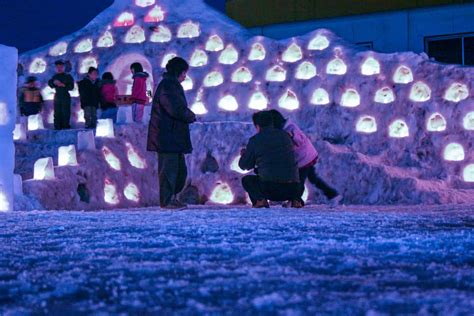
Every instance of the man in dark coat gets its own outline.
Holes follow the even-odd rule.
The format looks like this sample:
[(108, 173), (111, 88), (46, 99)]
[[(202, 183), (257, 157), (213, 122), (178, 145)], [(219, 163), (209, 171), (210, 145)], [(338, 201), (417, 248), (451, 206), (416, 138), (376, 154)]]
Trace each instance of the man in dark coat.
[(295, 155), (293, 143), (289, 135), (284, 130), (274, 128), (271, 113), (267, 111), (254, 113), (253, 118), (254, 124), (257, 130), (257, 134), (250, 139), (246, 148), (242, 150), (239, 164), (240, 168), (247, 170), (256, 169), (257, 175), (251, 175), (245, 176), (242, 180), (243, 187), (247, 191), (252, 202), (255, 208), (269, 208), (268, 200), (277, 201), (291, 201), (291, 207), (300, 208), (303, 206), (299, 198), (299, 177), (297, 163)]
[(56, 74), (48, 81), (48, 85), (56, 91), (54, 99), (54, 125), (56, 130), (69, 129), (70, 127), (71, 103), (71, 98), (69, 92), (74, 89), (74, 81), (73, 77), (65, 72), (65, 64), (63, 60), (59, 60), (55, 62), (56, 68)]
[(196, 122), (196, 116), (188, 107), (185, 95), (181, 83), (185, 80), (187, 71), (189, 67), (186, 61), (178, 56), (169, 61), (166, 67), (167, 72), (163, 75), (163, 79), (158, 86), (153, 100), (152, 111), (149, 126), (147, 149), (158, 153), (158, 165), (160, 192), (160, 207), (174, 209), (183, 208), (186, 206), (177, 200), (177, 196), (184, 188), (187, 176), (187, 168), (184, 155), (192, 152), (192, 146), (190, 136), (189, 124)]
[(81, 107), (84, 111), (85, 122), (86, 128), (91, 129), (96, 128), (97, 124), (97, 108), (99, 107), (100, 99), (100, 87), (98, 77), (98, 70), (94, 67), (90, 67), (87, 76), (82, 80), (78, 84), (80, 97)]

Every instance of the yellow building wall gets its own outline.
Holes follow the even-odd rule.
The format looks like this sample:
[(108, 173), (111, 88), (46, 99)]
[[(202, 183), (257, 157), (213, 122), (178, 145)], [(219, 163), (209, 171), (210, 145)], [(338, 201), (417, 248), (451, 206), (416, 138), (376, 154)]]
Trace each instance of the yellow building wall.
[(337, 17), (396, 10), (410, 9), (431, 6), (453, 4), (460, 4), (470, 2), (469, 0), (390, 0), (386, 1), (380, 0), (228, 0), (226, 5), (227, 15), (247, 27), (261, 26), (271, 24)]

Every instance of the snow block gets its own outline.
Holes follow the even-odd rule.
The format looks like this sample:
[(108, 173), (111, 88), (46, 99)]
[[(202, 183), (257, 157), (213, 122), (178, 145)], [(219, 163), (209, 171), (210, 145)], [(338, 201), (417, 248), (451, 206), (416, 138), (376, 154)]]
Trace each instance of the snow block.
[(31, 131), (40, 130), (44, 129), (44, 125), (43, 118), (40, 113), (36, 115), (32, 115), (28, 117), (28, 130)]
[(79, 151), (90, 150), (96, 150), (96, 148), (95, 139), (93, 131), (82, 131), (84, 132), (79, 132), (77, 136), (77, 147)]
[(27, 138), (27, 129), (25, 124), (23, 123), (17, 123), (15, 126), (15, 128), (13, 133), (13, 137), (15, 141), (25, 141)]
[(78, 162), (77, 164), (76, 150), (74, 145), (71, 145), (67, 146), (63, 146), (59, 147), (58, 152), (58, 166), (77, 166)]
[(21, 175), (15, 174), (14, 174), (14, 195), (17, 196), (22, 196), (23, 194), (23, 181)]
[(96, 133), (96, 137), (114, 138), (115, 137), (114, 132), (114, 127), (113, 120), (111, 119), (99, 119), (97, 122)]
[(117, 117), (117, 124), (129, 124), (133, 123), (133, 114), (132, 107), (130, 106), (121, 106), (118, 108)]
[(53, 158), (49, 157), (47, 158), (42, 158), (36, 161), (35, 165), (34, 166), (34, 180), (51, 180), (55, 178), (54, 167), (53, 162)]
[(0, 172), (0, 212), (13, 210), (14, 206), (14, 177), (15, 151), (12, 134), (15, 127), (16, 115), (17, 72), (18, 54), (15, 48), (0, 45), (0, 112), (0, 151), (1, 155)]

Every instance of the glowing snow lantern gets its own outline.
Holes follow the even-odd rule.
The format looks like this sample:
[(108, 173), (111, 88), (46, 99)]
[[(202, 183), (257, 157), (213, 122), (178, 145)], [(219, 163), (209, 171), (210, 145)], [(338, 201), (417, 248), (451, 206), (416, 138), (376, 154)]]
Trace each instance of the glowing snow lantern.
[(370, 76), (378, 74), (380, 74), (381, 69), (380, 63), (373, 57), (368, 57), (364, 62), (361, 67), (361, 74), (366, 76)]
[(330, 61), (327, 65), (326, 69), (326, 73), (332, 75), (342, 75), (346, 74), (347, 70), (347, 66), (343, 60), (338, 57), (336, 57)]
[(320, 35), (318, 34), (309, 42), (308, 47), (309, 50), (323, 50), (329, 47), (330, 43), (327, 37), (323, 35)]
[(220, 100), (218, 104), (219, 108), (226, 111), (236, 111), (238, 108), (238, 103), (236, 99), (231, 95), (227, 95), (220, 99)]
[(295, 93), (289, 89), (280, 97), (279, 102), (279, 107), (288, 110), (292, 111), (298, 109), (299, 107), (299, 101)]
[(55, 89), (52, 88), (47, 85), (42, 91), (41, 93), (45, 101), (46, 100), (53, 100), (55, 95)]
[(317, 88), (313, 93), (311, 99), (311, 103), (315, 105), (326, 105), (330, 103), (330, 100), (328, 92), (325, 89), (321, 88)]
[(244, 67), (241, 67), (239, 68), (233, 72), (232, 77), (232, 82), (239, 83), (247, 83), (251, 81), (253, 77), (252, 74), (248, 68)]
[(174, 53), (170, 53), (166, 54), (163, 58), (161, 65), (162, 68), (166, 68), (166, 66), (170, 60), (178, 56)]
[(463, 161), (465, 158), (465, 154), (464, 149), (462, 145), (457, 143), (450, 143), (445, 147), (443, 156), (445, 160), (450, 161)]
[(232, 44), (230, 44), (226, 46), (226, 47), (221, 53), (219, 57), (219, 62), (222, 64), (231, 65), (237, 62), (239, 56), (238, 52)]
[(433, 132), (438, 132), (445, 131), (447, 126), (447, 123), (444, 117), (439, 113), (433, 113), (429, 118), (427, 122), (427, 130)]
[(58, 152), (58, 166), (77, 166), (78, 164), (76, 154), (76, 150), (74, 145), (69, 145), (71, 146), (63, 146), (59, 147)]
[(463, 178), (465, 182), (474, 182), (474, 164), (470, 164), (466, 166), (463, 171)]
[(146, 40), (145, 33), (145, 32), (142, 27), (138, 26), (139, 25), (134, 25), (127, 33), (124, 40), (125, 43), (129, 43), (133, 44), (133, 43), (137, 44), (142, 43)]
[(205, 50), (209, 51), (214, 52), (220, 51), (224, 49), (224, 44), (221, 38), (217, 35), (211, 35), (205, 45)]
[(359, 106), (361, 101), (359, 93), (354, 89), (347, 89), (343, 94), (341, 98), (340, 105), (345, 107), (349, 107), (351, 108)]
[(134, 183), (130, 183), (125, 187), (124, 191), (124, 195), (127, 200), (138, 203), (140, 200), (140, 193), (138, 188)]
[(317, 75), (317, 71), (315, 66), (311, 62), (305, 61), (298, 66), (298, 67), (295, 74), (295, 78), (301, 80), (308, 80), (316, 76)]
[(83, 109), (79, 109), (81, 110), (78, 110), (76, 114), (77, 116), (77, 121), (75, 122), (80, 123), (85, 123), (85, 114)]
[(49, 55), (55, 57), (61, 56), (67, 53), (68, 43), (66, 42), (60, 42), (51, 47), (49, 51)]
[(34, 180), (51, 180), (55, 178), (55, 176), (53, 164), (53, 159), (50, 157), (46, 158), (42, 158), (37, 160), (34, 165), (34, 177), (33, 175)]
[(25, 124), (23, 124), (19, 123), (21, 124), (16, 124), (15, 127), (13, 134), (13, 139), (16, 141), (23, 141), (27, 139), (27, 133)]
[(77, 82), (75, 82), (74, 85), (74, 87), (72, 91), (70, 91), (70, 96), (73, 97), (79, 97), (79, 91)]
[(80, 64), (79, 73), (81, 74), (85, 74), (87, 73), (89, 68), (92, 67), (96, 68), (98, 67), (98, 63), (95, 57), (90, 56), (83, 59)]
[(211, 201), (215, 203), (220, 204), (226, 205), (231, 204), (234, 200), (234, 196), (229, 185), (226, 183), (221, 183), (216, 186), (212, 192), (210, 198)]
[(393, 90), (388, 87), (384, 87), (376, 91), (374, 98), (374, 102), (383, 104), (387, 104), (391, 103), (395, 101), (395, 96)]
[(114, 26), (117, 27), (123, 27), (132, 26), (134, 23), (134, 16), (132, 13), (128, 12), (123, 12), (117, 17), (114, 23)]
[(3, 102), (0, 102), (0, 125), (5, 125), (9, 122), (10, 118), (9, 112), (8, 109), (7, 104)]
[(113, 169), (117, 171), (120, 171), (121, 169), (121, 163), (119, 159), (108, 147), (104, 146), (102, 149), (102, 151), (104, 158), (109, 166)]
[(35, 58), (31, 63), (29, 67), (29, 72), (32, 74), (39, 74), (45, 72), (47, 65), (44, 59), (40, 58)]
[(208, 62), (208, 57), (204, 50), (198, 49), (196, 49), (193, 53), (191, 57), (190, 64), (191, 67), (200, 67), (206, 65)]
[(200, 28), (198, 23), (194, 23), (190, 21), (183, 23), (178, 29), (177, 38), (194, 38), (199, 36), (200, 34)]
[(126, 144), (127, 150), (127, 157), (130, 164), (134, 167), (138, 169), (145, 169), (146, 167), (146, 161), (136, 152), (135, 148), (131, 144), (127, 142)]
[(98, 40), (97, 43), (97, 47), (103, 48), (107, 48), (112, 47), (115, 43), (112, 33), (110, 31), (106, 31)]
[(301, 49), (296, 43), (293, 43), (283, 52), (282, 59), (284, 62), (293, 63), (298, 61), (302, 59), (303, 57), (303, 53)]
[(112, 205), (116, 205), (120, 202), (116, 187), (117, 186), (113, 185), (109, 179), (105, 179), (104, 190), (104, 201), (108, 204)]
[(268, 100), (266, 96), (261, 92), (257, 91), (253, 93), (251, 97), (248, 105), (249, 109), (255, 110), (259, 111), (264, 110), (268, 107)]
[(76, 53), (83, 53), (90, 52), (93, 48), (93, 44), (92, 39), (88, 38), (83, 40), (82, 40), (75, 46), (74, 51)]
[(464, 117), (463, 121), (463, 125), (466, 130), (474, 130), (474, 112), (470, 112)]
[(286, 70), (281, 67), (282, 66), (276, 65), (275, 65), (267, 71), (266, 76), (266, 80), (272, 82), (282, 82), (286, 80)]
[(28, 116), (28, 130), (31, 131), (40, 130), (44, 129), (44, 125), (43, 118), (40, 113), (35, 115), (32, 115)]
[(208, 113), (208, 111), (206, 108), (204, 103), (200, 100), (196, 100), (191, 106), (191, 111), (197, 115), (204, 115)]
[(135, 0), (135, 4), (140, 7), (147, 7), (152, 5), (155, 4), (155, 0)]
[(410, 83), (414, 80), (412, 71), (409, 67), (402, 65), (396, 69), (396, 70), (393, 76), (393, 81), (398, 84), (406, 84)]
[(356, 130), (357, 132), (369, 134), (377, 131), (377, 126), (376, 119), (373, 117), (364, 115), (359, 118), (356, 125)]
[(93, 131), (87, 130), (89, 131), (79, 132), (77, 135), (77, 146), (78, 150), (83, 151), (87, 150), (92, 151), (96, 150), (95, 138), (94, 135)]
[(204, 86), (207, 87), (214, 87), (218, 86), (222, 84), (224, 80), (222, 75), (220, 72), (216, 71), (213, 71), (206, 75), (206, 76), (204, 79)]
[(144, 19), (145, 22), (150, 23), (156, 23), (164, 20), (164, 12), (160, 6), (156, 5), (155, 7), (150, 10), (147, 14)]
[(264, 46), (260, 43), (254, 43), (249, 54), (248, 59), (251, 61), (260, 61), (265, 59), (266, 55), (266, 51)]
[(459, 102), (468, 98), (469, 96), (469, 92), (468, 88), (465, 84), (457, 83), (453, 83), (446, 91), (444, 95), (444, 99), (448, 101), (455, 102)]
[(390, 124), (389, 129), (389, 136), (395, 138), (404, 138), (409, 136), (409, 130), (407, 125), (406, 122), (400, 119), (396, 120)]
[(115, 137), (114, 132), (114, 127), (112, 119), (98, 119), (97, 122), (96, 133), (96, 137), (113, 138)]
[(162, 25), (158, 25), (160, 26), (156, 27), (150, 36), (150, 41), (156, 43), (163, 43), (168, 42), (172, 39), (172, 35), (170, 29)]
[(6, 212), (10, 210), (10, 203), (5, 192), (2, 185), (1, 187), (0, 185), (0, 212)]
[(415, 102), (424, 102), (428, 101), (431, 97), (431, 90), (428, 85), (420, 81), (414, 84), (411, 89), (410, 95), (410, 99)]
[(251, 171), (249, 170), (244, 170), (239, 167), (239, 162), (241, 157), (240, 155), (236, 157), (232, 160), (230, 167), (231, 170), (240, 174), (247, 174)]
[(184, 90), (187, 91), (192, 90), (193, 88), (193, 82), (192, 78), (187, 75), (185, 79), (181, 84), (182, 85)]

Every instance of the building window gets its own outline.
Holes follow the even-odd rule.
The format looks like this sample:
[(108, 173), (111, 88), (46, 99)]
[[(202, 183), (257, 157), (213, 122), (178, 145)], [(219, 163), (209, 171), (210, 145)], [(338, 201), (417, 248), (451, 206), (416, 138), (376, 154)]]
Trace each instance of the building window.
[(437, 62), (470, 66), (474, 65), (474, 33), (469, 33), (467, 34), (459, 34), (446, 36), (426, 37), (425, 40), (425, 51), (430, 57), (435, 59)]

